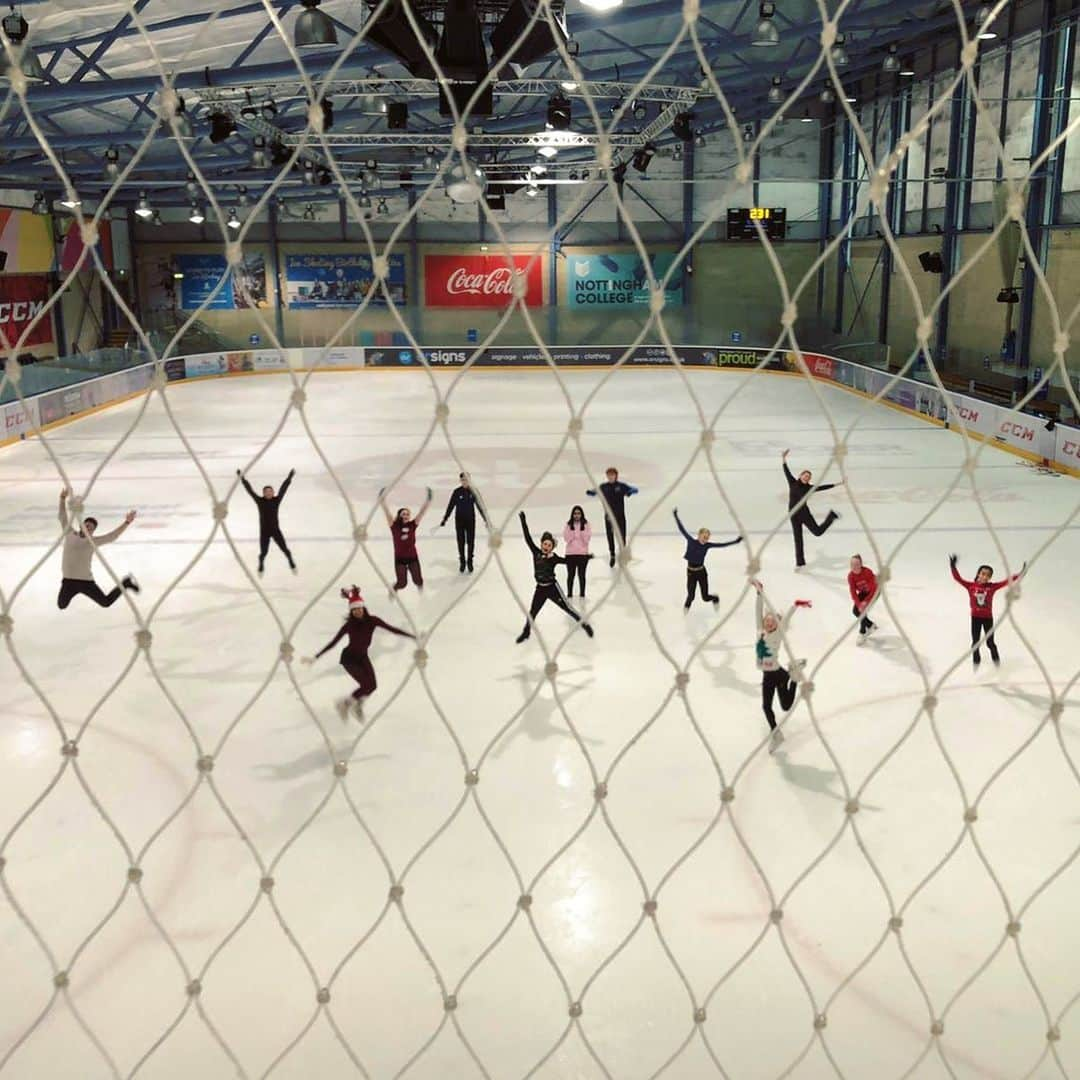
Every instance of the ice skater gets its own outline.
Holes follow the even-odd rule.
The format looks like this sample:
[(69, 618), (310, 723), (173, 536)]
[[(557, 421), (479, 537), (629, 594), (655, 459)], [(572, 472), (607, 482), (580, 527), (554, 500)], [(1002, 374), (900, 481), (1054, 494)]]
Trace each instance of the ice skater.
[[(780, 706), (786, 713), (793, 705), (799, 684), (780, 663), (781, 642), (796, 608), (813, 606), (809, 600), (796, 600), (781, 620), (774, 611), (765, 611), (762, 582), (754, 580), (752, 584), (757, 594), (755, 603), (756, 653), (757, 668), (762, 672), (762, 708), (771, 732), (769, 752), (776, 750), (785, 739), (777, 724), (772, 705), (775, 695), (779, 696)], [(806, 661), (797, 660), (791, 665), (800, 672)]]
[(808, 470), (803, 470), (796, 479), (786, 463), (790, 450), (784, 450), (782, 454), (783, 469), (788, 485), (789, 514), (794, 538), (796, 569), (805, 566), (803, 531), (804, 526), (815, 536), (822, 536), (840, 516), (831, 509), (822, 524), (818, 524), (808, 506), (806, 500), (811, 493), (827, 491), (843, 484), (843, 479), (834, 484), (812, 485), (812, 473)]
[(257, 494), (239, 468), (235, 474), (241, 478), (243, 487), (255, 502), (258, 510), (259, 518), (259, 549), (258, 572), (261, 576), (264, 572), (265, 560), (271, 540), (283, 552), (293, 573), (296, 574), (297, 568), (280, 528), (279, 509), (295, 474), (295, 470), (291, 469), (276, 494), (274, 488), (268, 485), (263, 487), (261, 496)]
[(571, 510), (570, 516), (563, 530), (563, 536), (565, 547), (565, 560), (567, 567), (567, 596), (573, 598), (575, 575), (580, 583), (580, 597), (584, 600), (586, 593), (586, 572), (589, 560), (593, 557), (589, 552), (592, 530), (581, 505), (574, 505)]
[(525, 540), (533, 556), (535, 587), (528, 615), (523, 629), (515, 642), (522, 643), (530, 637), (533, 622), (544, 604), (549, 600), (566, 612), (574, 621), (581, 622), (585, 633), (591, 638), (595, 632), (588, 622), (582, 622), (581, 616), (570, 607), (556, 579), (555, 569), (566, 560), (554, 553), (555, 541), (551, 532), (543, 532), (539, 548), (534, 542), (528, 529), (525, 511), (520, 511), (519, 516)]
[(637, 494), (639, 489), (619, 480), (618, 470), (612, 466), (605, 471), (606, 481), (599, 485), (599, 489), (587, 489), (586, 494), (593, 497), (602, 496), (605, 510), (605, 528), (609, 552), (609, 566), (614, 567), (616, 559), (616, 547), (615, 536), (617, 531), (620, 547), (625, 545), (627, 533), (625, 509), (625, 498)]
[(96, 549), (117, 540), (136, 518), (136, 510), (129, 510), (120, 526), (110, 532), (97, 536), (98, 519), (90, 516), (84, 517), (81, 531), (72, 525), (67, 507), (68, 489), (64, 488), (60, 493), (58, 515), (64, 538), (62, 552), (62, 579), (57, 601), (59, 609), (66, 609), (75, 595), (84, 595), (101, 607), (110, 607), (120, 596), (124, 588), (139, 593), (140, 588), (132, 574), (128, 574), (121, 580), (121, 587), (115, 587), (107, 594), (94, 582), (91, 565)]
[(367, 611), (364, 601), (357, 586), (353, 585), (350, 590), (342, 589), (340, 594), (348, 601), (348, 617), (332, 640), (312, 657), (303, 657), (301, 663), (310, 665), (336, 645), (343, 637), (348, 636), (348, 643), (340, 654), (339, 663), (358, 685), (352, 694), (336, 701), (336, 707), (343, 721), (347, 718), (351, 707), (358, 720), (363, 718), (363, 702), (378, 686), (369, 651), (374, 631), (380, 628), (399, 636), (416, 638), (411, 632), (390, 625)]
[(868, 636), (876, 630), (877, 626), (866, 613), (877, 594), (877, 579), (873, 571), (864, 565), (860, 554), (851, 555), (847, 580), (853, 604), (852, 613), (859, 621), (859, 635), (856, 643), (863, 646)]
[(704, 564), (709, 550), (734, 545), (743, 541), (743, 536), (737, 536), (734, 540), (726, 542), (710, 542), (711, 532), (707, 527), (699, 529), (695, 538), (688, 532), (679, 518), (677, 508), (673, 512), (678, 529), (686, 540), (686, 550), (684, 556), (687, 566), (687, 588), (684, 611), (688, 611), (693, 601), (696, 590), (700, 589), (702, 600), (718, 605), (719, 597), (709, 592), (708, 574)]
[(490, 528), (484, 509), (471, 486), (469, 474), (462, 471), (459, 475), (459, 485), (452, 493), (439, 526), (444, 526), (452, 511), (455, 517), (455, 524), (460, 573), (473, 573), (473, 564), (476, 523), (476, 513), (479, 513), (486, 527)]
[(983, 634), (994, 666), (1000, 665), (1000, 657), (994, 637), (993, 601), (994, 595), (998, 590), (1018, 580), (1026, 569), (1026, 562), (1018, 573), (1009, 578), (992, 582), (993, 568), (987, 564), (979, 565), (974, 582), (961, 577), (957, 569), (958, 556), (953, 554), (949, 556), (952, 578), (967, 590), (970, 600), (972, 655), (973, 666), (976, 671), (981, 664), (980, 645)]
[(403, 589), (407, 586), (407, 574), (411, 577), (418, 590), (423, 590), (423, 581), (422, 572), (416, 544), (416, 535), (419, 524), (432, 500), (432, 491), (430, 487), (426, 489), (426, 499), (414, 518), (408, 508), (400, 508), (396, 515), (392, 517), (383, 497), (385, 489), (380, 489), (379, 495), (392, 535), (394, 551), (396, 579), (393, 588), (394, 593)]

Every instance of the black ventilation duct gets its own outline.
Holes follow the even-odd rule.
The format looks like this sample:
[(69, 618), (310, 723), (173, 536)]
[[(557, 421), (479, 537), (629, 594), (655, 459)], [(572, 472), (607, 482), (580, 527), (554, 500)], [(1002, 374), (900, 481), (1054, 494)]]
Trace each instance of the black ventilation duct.
[[(377, 17), (373, 14), (379, 5), (372, 5), (363, 29), (367, 40), (398, 58), (415, 78), (435, 78), (435, 72), (424, 53), (419, 40), (403, 9), (401, 0), (390, 0)], [(438, 32), (426, 17), (414, 7), (410, 10), (418, 28), (429, 47), (434, 51), (438, 38)]]
[[(561, 4), (553, 4), (551, 8), (554, 31), (542, 9), (530, 27), (530, 21), (541, 6), (535, 0), (510, 0), (507, 10), (491, 35), (491, 42), (497, 66), (507, 61), (525, 68), (555, 51), (560, 43), (566, 47), (568, 38)], [(508, 55), (524, 31), (526, 36), (512, 56)]]
[[(463, 113), (478, 84), (488, 76), (489, 68), (482, 24), (475, 0), (447, 0), (443, 13), (444, 24), (436, 53), (439, 68), (444, 81), (440, 82), (440, 115), (451, 115), (450, 98), (452, 97), (459, 114)], [(487, 116), (493, 112), (493, 91), (489, 83), (469, 112), (473, 116)]]

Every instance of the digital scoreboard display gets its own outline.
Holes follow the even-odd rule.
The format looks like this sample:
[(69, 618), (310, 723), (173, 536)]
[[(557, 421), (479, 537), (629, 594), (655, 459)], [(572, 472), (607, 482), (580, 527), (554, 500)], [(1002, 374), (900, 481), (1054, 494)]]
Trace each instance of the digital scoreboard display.
[(755, 240), (759, 238), (755, 222), (759, 222), (767, 237), (772, 240), (783, 240), (786, 236), (786, 208), (750, 207), (729, 209), (727, 213), (727, 240)]

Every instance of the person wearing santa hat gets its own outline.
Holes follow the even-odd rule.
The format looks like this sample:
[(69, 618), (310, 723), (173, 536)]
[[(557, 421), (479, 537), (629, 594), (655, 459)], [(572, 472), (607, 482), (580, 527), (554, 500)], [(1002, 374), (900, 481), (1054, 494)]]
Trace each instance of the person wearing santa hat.
[(415, 635), (410, 632), (390, 625), (367, 611), (364, 601), (357, 586), (353, 585), (350, 590), (342, 589), (341, 594), (348, 602), (349, 616), (332, 640), (314, 656), (302, 658), (302, 663), (309, 665), (334, 647), (343, 637), (348, 636), (348, 643), (340, 655), (339, 662), (358, 685), (351, 695), (339, 700), (336, 704), (342, 720), (346, 719), (351, 707), (358, 720), (363, 718), (363, 700), (377, 688), (377, 682), (369, 651), (374, 631), (380, 628), (397, 635), (415, 639)]

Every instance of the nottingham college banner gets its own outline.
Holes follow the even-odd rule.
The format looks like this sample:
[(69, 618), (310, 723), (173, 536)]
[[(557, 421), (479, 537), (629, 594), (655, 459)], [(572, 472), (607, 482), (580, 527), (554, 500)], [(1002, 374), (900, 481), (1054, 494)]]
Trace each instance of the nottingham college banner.
[[(648, 268), (637, 253), (593, 253), (577, 255), (569, 255), (567, 259), (567, 296), (570, 307), (648, 306), (650, 302), (650, 290)], [(666, 306), (678, 306), (684, 303), (682, 265), (674, 270), (665, 292)], [(659, 285), (674, 262), (675, 254), (661, 253), (648, 256), (653, 276)]]

